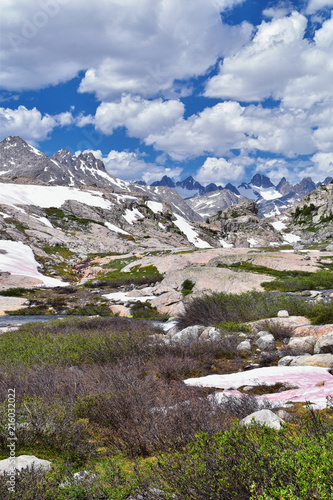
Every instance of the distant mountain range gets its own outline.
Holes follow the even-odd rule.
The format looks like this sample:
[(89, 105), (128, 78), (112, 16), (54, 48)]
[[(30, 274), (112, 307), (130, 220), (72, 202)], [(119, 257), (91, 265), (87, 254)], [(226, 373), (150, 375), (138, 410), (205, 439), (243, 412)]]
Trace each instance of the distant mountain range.
[[(174, 182), (170, 177), (165, 176), (159, 181), (154, 182), (152, 185), (157, 186), (168, 186), (176, 190), (187, 202), (193, 209), (203, 217), (212, 215), (232, 204), (240, 202), (240, 198), (246, 198), (255, 201), (259, 206), (259, 216), (264, 217), (278, 215), (290, 206), (298, 202), (301, 198), (315, 189), (322, 184), (327, 184), (333, 179), (329, 176), (321, 183), (315, 184), (310, 177), (303, 178), (299, 183), (292, 185), (283, 177), (277, 185), (274, 185), (267, 176), (257, 173), (253, 177), (249, 183), (243, 182), (237, 187), (229, 183), (224, 187), (213, 184), (204, 187), (191, 176), (182, 181)], [(231, 192), (234, 196), (225, 193), (225, 191)]]
[(213, 183), (203, 186), (191, 176), (181, 181), (174, 182), (170, 177), (166, 176), (148, 186), (142, 181), (134, 182), (127, 182), (117, 178), (108, 173), (103, 162), (95, 157), (92, 153), (86, 153), (75, 156), (65, 149), (56, 152), (50, 157), (33, 147), (17, 136), (5, 138), (0, 144), (0, 177), (4, 179), (8, 178), (12, 180), (16, 178), (43, 182), (51, 185), (70, 186), (87, 186), (106, 187), (146, 195), (153, 201), (169, 203), (175, 213), (184, 216), (189, 220), (201, 220), (224, 210), (231, 205), (236, 204), (246, 198), (258, 203), (260, 217), (266, 217), (280, 214), (289, 207), (297, 203), (301, 198), (315, 189), (321, 184), (326, 184), (333, 179), (329, 176), (321, 183), (316, 184), (308, 176), (295, 185), (290, 184), (284, 176), (276, 186), (268, 177), (259, 173), (255, 174), (249, 183), (243, 182), (237, 187), (229, 183), (224, 187)]

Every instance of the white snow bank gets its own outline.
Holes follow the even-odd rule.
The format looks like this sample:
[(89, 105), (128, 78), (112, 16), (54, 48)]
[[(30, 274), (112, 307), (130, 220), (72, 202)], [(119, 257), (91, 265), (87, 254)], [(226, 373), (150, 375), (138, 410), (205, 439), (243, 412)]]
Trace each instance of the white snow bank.
[(122, 234), (128, 235), (131, 234), (127, 232), (108, 222), (104, 222), (105, 226), (111, 231)]
[(285, 223), (280, 220), (278, 221), (272, 222), (271, 224), (276, 230), (281, 231), (287, 227)]
[(14, 275), (19, 275), (31, 277), (41, 280), (44, 285), (52, 287), (57, 286), (67, 286), (68, 284), (54, 278), (44, 276), (37, 270), (38, 264), (35, 259), (31, 248), (21, 242), (17, 242), (5, 240), (0, 240), (0, 250), (5, 250), (5, 254), (0, 253), (0, 271), (5, 272), (9, 272)]
[(233, 248), (234, 246), (233, 244), (229, 243), (223, 239), (222, 238), (218, 241), (220, 241), (222, 247), (225, 248)]
[(333, 376), (329, 373), (327, 368), (307, 366), (297, 367), (274, 366), (272, 367), (265, 367), (237, 373), (224, 375), (212, 375), (204, 377), (187, 379), (185, 383), (192, 386), (211, 387), (218, 389), (224, 389), (224, 392), (215, 394), (218, 399), (222, 399), (229, 394), (232, 395), (240, 395), (238, 388), (245, 385), (250, 386), (273, 385), (279, 382), (290, 385), (298, 388), (256, 397), (259, 399), (267, 399), (273, 402), (281, 403), (281, 406), (289, 401), (292, 402), (311, 402), (316, 408), (321, 409), (326, 408), (326, 396), (333, 396)]
[(31, 185), (9, 184), (0, 184), (0, 204), (9, 205), (33, 205), (48, 208), (52, 207), (59, 208), (68, 200), (74, 200), (85, 204), (89, 206), (98, 207), (106, 209), (110, 209), (112, 205), (109, 200), (104, 199), (102, 192), (88, 192), (73, 188), (61, 186), (43, 186)]
[(163, 204), (159, 202), (149, 201), (147, 201), (146, 204), (154, 213), (162, 213), (163, 211)]
[(145, 217), (140, 213), (138, 209), (135, 208), (131, 210), (130, 209), (126, 209), (125, 215), (123, 215), (123, 216), (129, 224), (133, 225), (133, 223), (139, 219), (141, 219)]
[(147, 300), (151, 300), (157, 297), (153, 296), (144, 296), (134, 297), (130, 296), (130, 298), (126, 292), (116, 292), (108, 294), (102, 296), (110, 300), (124, 302), (146, 302)]
[(45, 217), (31, 216), (35, 219), (39, 221), (45, 225), (51, 228), (53, 228), (53, 227), (50, 221)]
[(196, 232), (184, 218), (177, 214), (175, 214), (176, 220), (174, 223), (185, 235), (190, 243), (194, 244), (197, 248), (212, 248), (208, 243), (199, 238), (198, 234)]
[(258, 246), (258, 242), (257, 240), (253, 238), (249, 238), (247, 241), (249, 244), (251, 248), (256, 246), (257, 244)]

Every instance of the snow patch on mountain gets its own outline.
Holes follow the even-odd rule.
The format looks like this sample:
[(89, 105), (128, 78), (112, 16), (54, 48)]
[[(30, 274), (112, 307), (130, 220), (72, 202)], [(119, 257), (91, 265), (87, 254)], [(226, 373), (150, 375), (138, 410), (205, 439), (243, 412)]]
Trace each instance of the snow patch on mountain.
[(198, 234), (196, 232), (191, 226), (184, 218), (177, 214), (175, 214), (176, 220), (174, 223), (185, 235), (189, 242), (191, 243), (198, 248), (213, 248), (208, 243), (199, 238)]
[(114, 225), (106, 221), (104, 224), (110, 231), (115, 232), (119, 234), (122, 234), (129, 235), (129, 233)]
[(130, 209), (126, 209), (125, 214), (123, 216), (129, 224), (133, 225), (133, 223), (137, 221), (139, 219), (143, 219), (144, 217), (139, 211), (139, 210), (135, 208), (131, 210)]
[(158, 213), (162, 213), (163, 211), (163, 204), (159, 202), (149, 201), (147, 201), (146, 204), (148, 208), (152, 210), (155, 214)]

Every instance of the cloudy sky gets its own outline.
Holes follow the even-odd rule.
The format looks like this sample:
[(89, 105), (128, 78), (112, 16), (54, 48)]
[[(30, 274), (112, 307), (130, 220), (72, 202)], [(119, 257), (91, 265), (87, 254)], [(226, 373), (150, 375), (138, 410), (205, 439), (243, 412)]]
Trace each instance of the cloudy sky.
[(264, 173), (277, 183), (283, 175), (293, 183), (308, 175), (318, 182), (333, 172), (333, 0), (276, 1), (250, 0), (76, 0), (1, 0), (1, 43), (0, 140), (9, 135), (18, 135), (50, 156), (63, 146), (73, 153), (89, 150), (104, 161), (111, 174), (126, 180), (143, 179), (149, 183), (166, 174), (177, 180), (192, 175), (203, 184), (212, 182), (224, 184), (249, 180), (255, 172)]

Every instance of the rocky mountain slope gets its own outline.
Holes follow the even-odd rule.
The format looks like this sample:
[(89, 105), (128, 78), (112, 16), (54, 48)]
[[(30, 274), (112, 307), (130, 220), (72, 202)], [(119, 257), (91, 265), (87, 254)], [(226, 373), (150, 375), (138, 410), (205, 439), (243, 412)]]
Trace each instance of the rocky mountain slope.
[(50, 158), (46, 155), (27, 143), (19, 137), (15, 136), (10, 136), (0, 142), (0, 174), (1, 178), (28, 178), (48, 183), (53, 185), (74, 186), (87, 185), (106, 186), (117, 189), (121, 188), (126, 190), (128, 183), (119, 180), (109, 174), (106, 170), (103, 162), (95, 158), (91, 153), (81, 154), (77, 157), (72, 155), (68, 150), (63, 149), (57, 152)]
[(224, 189), (220, 191), (214, 191), (208, 194), (201, 196), (196, 197), (186, 200), (188, 205), (196, 212), (205, 218), (215, 215), (216, 213), (224, 210), (231, 206), (239, 203), (246, 199), (244, 196), (238, 195), (227, 189)]

